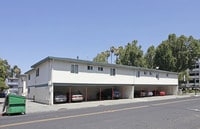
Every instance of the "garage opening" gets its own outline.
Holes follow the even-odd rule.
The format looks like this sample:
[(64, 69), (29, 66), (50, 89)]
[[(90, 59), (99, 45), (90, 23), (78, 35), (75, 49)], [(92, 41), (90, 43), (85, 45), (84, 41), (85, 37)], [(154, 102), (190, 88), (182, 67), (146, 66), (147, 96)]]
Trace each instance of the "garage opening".
[(54, 104), (57, 103), (69, 103), (73, 102), (92, 101), (96, 101), (107, 100), (124, 99), (133, 98), (133, 94), (134, 90), (133, 86), (92, 86), (61, 86), (58, 85), (54, 86)]
[(135, 86), (134, 96), (135, 98), (140, 97), (145, 97), (158, 96), (173, 95), (177, 94), (176, 93), (176, 86)]

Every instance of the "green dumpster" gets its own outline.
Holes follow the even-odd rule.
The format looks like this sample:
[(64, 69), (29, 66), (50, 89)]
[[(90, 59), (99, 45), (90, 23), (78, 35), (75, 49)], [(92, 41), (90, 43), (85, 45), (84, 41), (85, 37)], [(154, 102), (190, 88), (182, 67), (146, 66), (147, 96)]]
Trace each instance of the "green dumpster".
[(11, 94), (9, 94), (5, 99), (3, 110), (4, 113), (5, 111), (5, 114), (9, 114), (7, 115), (19, 113), (24, 114), (26, 113), (26, 98), (24, 96), (20, 96)]

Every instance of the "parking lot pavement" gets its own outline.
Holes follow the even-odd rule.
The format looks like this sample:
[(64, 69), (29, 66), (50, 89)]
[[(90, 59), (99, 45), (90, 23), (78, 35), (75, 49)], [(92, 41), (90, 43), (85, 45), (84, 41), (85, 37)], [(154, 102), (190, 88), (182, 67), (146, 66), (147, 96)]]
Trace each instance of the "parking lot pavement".
[[(147, 97), (142, 98), (126, 99), (113, 100), (95, 101), (82, 102), (76, 103), (67, 103), (63, 104), (47, 105), (34, 102), (31, 100), (27, 100), (26, 103), (26, 112), (27, 114), (32, 113), (47, 112), (52, 111), (56, 111), (68, 109), (76, 109), (81, 108), (94, 107), (104, 105), (104, 106), (109, 105), (126, 104), (126, 103), (143, 102), (151, 101), (162, 100), (178, 98), (189, 97), (192, 95), (182, 95), (180, 96), (171, 95), (167, 96), (163, 96)], [(4, 98), (0, 98), (0, 114), (1, 114), (3, 107)]]

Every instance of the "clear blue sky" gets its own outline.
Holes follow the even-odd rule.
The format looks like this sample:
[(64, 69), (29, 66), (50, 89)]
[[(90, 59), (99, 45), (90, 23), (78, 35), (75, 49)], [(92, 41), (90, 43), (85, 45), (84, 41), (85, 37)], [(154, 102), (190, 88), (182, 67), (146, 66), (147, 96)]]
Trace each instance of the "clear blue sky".
[(81, 59), (91, 60), (99, 53), (108, 49), (112, 46), (124, 46), (129, 42), (136, 40), (145, 52), (148, 47), (152, 45), (156, 46), (164, 40), (166, 40), (169, 34), (174, 33), (178, 36), (183, 35), (189, 36), (192, 35), (195, 39), (200, 39), (200, 1), (198, 0), (1, 0), (0, 3), (0, 58), (8, 60), (8, 61), (11, 66), (18, 65), (21, 69), (23, 73), (29, 70), (31, 65), (48, 56), (75, 58), (77, 55)]

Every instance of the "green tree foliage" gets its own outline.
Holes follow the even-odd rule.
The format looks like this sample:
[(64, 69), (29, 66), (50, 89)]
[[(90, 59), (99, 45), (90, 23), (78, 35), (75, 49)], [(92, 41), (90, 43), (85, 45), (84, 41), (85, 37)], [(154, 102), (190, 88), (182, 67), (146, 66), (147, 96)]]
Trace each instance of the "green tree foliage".
[(128, 43), (125, 47), (119, 58), (120, 62), (120, 64), (127, 65), (142, 67), (143, 67), (145, 63), (144, 60), (143, 55), (143, 51), (141, 50), (141, 46), (138, 46), (137, 44), (137, 40), (135, 40), (131, 43)]
[(4, 60), (0, 59), (0, 80), (5, 81), (5, 80), (9, 74), (10, 65), (9, 67), (7, 60)]
[(12, 76), (17, 77), (15, 78), (19, 78), (19, 76), (21, 73), (21, 69), (17, 67), (19, 66), (15, 65), (14, 66), (11, 71), (12, 71)]
[(157, 47), (155, 56), (154, 60), (155, 58), (154, 62), (156, 67), (160, 67), (158, 68), (162, 70), (167, 70), (171, 69), (175, 67), (174, 60), (175, 60), (172, 54), (172, 49), (171, 51), (170, 47), (167, 42), (163, 42), (162, 44)]
[(160, 69), (170, 71), (176, 72), (180, 72), (184, 71), (188, 68), (192, 68), (192, 67), (200, 56), (200, 41), (195, 39), (191, 36), (188, 39), (186, 36), (182, 35), (179, 37), (178, 37), (174, 34), (170, 34), (168, 37), (168, 39), (164, 41), (157, 47), (156, 51), (155, 58), (154, 62), (157, 67), (158, 65)]
[(189, 74), (187, 70), (180, 72), (178, 76), (179, 84), (183, 84), (190, 80)]
[(132, 43), (128, 43), (124, 48), (121, 46), (117, 48), (116, 48), (113, 46), (108, 50), (97, 55), (93, 60), (93, 61), (98, 62), (107, 62), (108, 64), (108, 60), (109, 56), (111, 59), (111, 63), (114, 61), (112, 61), (113, 59), (113, 53), (116, 58), (115, 61), (116, 64), (130, 65), (134, 66), (138, 66), (143, 67), (145, 63), (143, 56), (143, 51), (141, 50), (141, 46), (139, 46), (138, 47), (137, 42), (135, 39)]
[(96, 56), (93, 60), (95, 62), (97, 62), (108, 63), (108, 59), (106, 53), (107, 52), (102, 52)]
[(147, 53), (145, 55), (144, 60), (145, 58), (145, 63), (147, 66), (147, 68), (151, 68), (151, 69), (155, 68), (154, 62), (155, 54), (156, 50), (154, 46), (153, 45), (151, 46), (147, 49)]
[(0, 59), (0, 90), (7, 88), (7, 87), (5, 83), (6, 78), (9, 77), (19, 77), (20, 73), (21, 73), (21, 69), (16, 65), (12, 68), (10, 66), (7, 61), (8, 60), (4, 60)]
[(186, 45), (187, 45), (187, 49), (188, 57), (189, 58), (188, 61), (188, 68), (192, 69), (195, 63), (200, 57), (200, 40), (194, 39), (191, 35), (188, 39), (188, 41)]
[(8, 64), (7, 60), (4, 60), (0, 59), (0, 91), (1, 91), (6, 88), (6, 86), (5, 81), (7, 77), (9, 72), (8, 73), (10, 66)]
[(144, 55), (143, 56), (143, 52), (140, 45), (139, 47), (137, 43), (137, 40), (135, 40), (131, 43), (129, 43), (124, 47), (121, 46), (117, 48), (113, 47), (113, 46), (108, 50), (97, 55), (94, 59), (94, 61), (99, 62), (104, 62), (108, 63), (108, 58), (112, 59), (113, 53), (116, 58), (115, 60), (116, 64), (128, 65), (141, 67), (145, 67), (153, 69), (157, 67), (162, 70), (177, 72), (182, 72), (189, 68), (191, 69), (195, 63), (200, 57), (200, 40), (195, 40), (192, 36), (188, 37), (182, 35), (178, 37), (174, 34), (170, 34), (167, 40), (165, 40), (159, 45), (155, 48), (154, 46), (150, 46), (147, 50), (146, 54)]

